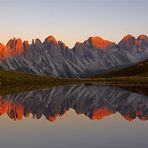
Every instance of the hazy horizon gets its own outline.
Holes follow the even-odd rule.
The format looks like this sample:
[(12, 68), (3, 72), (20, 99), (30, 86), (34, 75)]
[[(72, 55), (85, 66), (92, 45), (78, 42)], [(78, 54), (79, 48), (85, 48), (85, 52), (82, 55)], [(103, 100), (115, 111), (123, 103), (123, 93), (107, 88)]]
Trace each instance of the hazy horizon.
[(91, 36), (100, 36), (105, 39), (118, 43), (126, 34), (131, 34), (137, 37), (138, 35), (143, 34), (148, 34), (147, 25), (148, 27), (148, 19), (147, 15), (148, 1), (146, 0), (84, 0), (48, 0), (28, 0), (24, 1), (14, 0), (1, 0), (0, 9), (0, 16), (3, 23), (0, 24), (1, 32), (0, 43), (6, 44), (9, 39), (14, 37), (31, 42), (32, 39), (38, 38), (43, 41), (47, 36), (52, 35), (58, 40), (62, 40), (64, 43), (72, 48), (77, 41), (82, 42)]

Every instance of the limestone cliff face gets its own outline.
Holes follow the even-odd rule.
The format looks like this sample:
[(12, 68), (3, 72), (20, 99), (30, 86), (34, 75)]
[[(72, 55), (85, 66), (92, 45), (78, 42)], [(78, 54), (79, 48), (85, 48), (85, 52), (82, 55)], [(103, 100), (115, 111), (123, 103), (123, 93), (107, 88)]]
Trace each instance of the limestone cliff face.
[(137, 38), (131, 35), (126, 35), (117, 45), (113, 42), (103, 39), (99, 37), (91, 37), (82, 43), (77, 42), (74, 47), (70, 49), (61, 41), (57, 41), (53, 36), (49, 36), (45, 39), (43, 44), (39, 39), (33, 40), (31, 44), (26, 41), (23, 42), (21, 39), (14, 38), (9, 41), (6, 46), (0, 44), (0, 57), (1, 61), (0, 63), (0, 67), (6, 70), (18, 70), (18, 71), (55, 76), (72, 77), (86, 77), (105, 72), (111, 71), (120, 68), (129, 66), (129, 65), (137, 63), (148, 59), (148, 37), (145, 35), (141, 35)]

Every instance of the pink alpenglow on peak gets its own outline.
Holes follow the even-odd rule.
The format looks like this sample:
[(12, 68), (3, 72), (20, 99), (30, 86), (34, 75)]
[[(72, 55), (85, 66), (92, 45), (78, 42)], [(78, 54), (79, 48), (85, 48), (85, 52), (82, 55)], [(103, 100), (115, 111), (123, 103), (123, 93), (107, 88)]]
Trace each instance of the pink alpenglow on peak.
[(21, 39), (19, 37), (18, 39), (14, 38), (12, 39), (10, 39), (7, 44), (6, 46), (10, 49), (12, 49), (13, 54), (16, 55), (17, 55), (23, 52), (23, 43)]
[(122, 41), (127, 42), (131, 40), (136, 40), (136, 39), (133, 35), (129, 34), (127, 34), (127, 35), (123, 37)]
[(2, 44), (0, 42), (0, 60), (1, 60), (11, 55), (12, 55), (12, 54), (11, 50)]
[(0, 63), (0, 67), (5, 70), (18, 70), (24, 72), (28, 72), (38, 74), (44, 74), (52, 76), (73, 77), (84, 77), (102, 73), (106, 71), (111, 71), (119, 68), (120, 67), (128, 67), (129, 65), (137, 63), (148, 59), (148, 37), (145, 35), (141, 35), (137, 38), (129, 34), (128, 33), (117, 45), (113, 42), (103, 39), (99, 37), (91, 37), (87, 40), (82, 43), (77, 42), (73, 48), (69, 48), (62, 42), (57, 40), (52, 36), (48, 36), (42, 43), (39, 39), (33, 40), (32, 44), (29, 45), (27, 41), (22, 42), (22, 40), (14, 38), (9, 41), (6, 46), (0, 44), (0, 57), (1, 61)]
[(1, 42), (0, 44), (0, 48), (5, 48), (5, 47)]
[(20, 55), (22, 53), (23, 53), (24, 50), (29, 48), (29, 44), (28, 41), (21, 42), (23, 41), (19, 38), (20, 39), (12, 38), (14, 39), (10, 39), (7, 43), (5, 47), (4, 45), (0, 43), (0, 59), (4, 59), (11, 56)]
[(98, 37), (91, 37), (87, 40), (91, 43), (91, 45), (97, 48), (104, 49), (110, 48), (111, 47), (115, 45), (116, 44), (107, 40), (105, 40), (97, 36)]
[(138, 51), (139, 52), (146, 50), (148, 46), (148, 37), (145, 35), (139, 35), (137, 38), (137, 39), (133, 36), (129, 34), (127, 35), (119, 42), (118, 47), (119, 49), (124, 50)]
[(144, 40), (148, 40), (148, 36), (144, 35), (139, 35), (137, 39)]
[(49, 36), (44, 40), (47, 41), (50, 43), (51, 42), (56, 45), (58, 44), (58, 43), (54, 36)]

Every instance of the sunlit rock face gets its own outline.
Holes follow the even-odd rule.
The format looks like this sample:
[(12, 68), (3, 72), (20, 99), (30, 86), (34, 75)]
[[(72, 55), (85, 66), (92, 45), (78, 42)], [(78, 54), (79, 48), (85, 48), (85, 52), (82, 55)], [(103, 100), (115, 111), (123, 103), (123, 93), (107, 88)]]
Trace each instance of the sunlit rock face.
[(42, 74), (54, 76), (73, 77), (86, 77), (102, 73), (107, 72), (120, 68), (129, 66), (129, 65), (137, 63), (148, 59), (148, 37), (145, 35), (140, 35), (137, 39), (131, 35), (127, 35), (117, 44), (111, 41), (105, 40), (100, 37), (91, 37), (82, 43), (77, 42), (73, 48), (69, 49), (62, 41), (58, 41), (52, 36), (48, 36), (42, 43), (39, 39), (33, 40), (30, 46), (27, 41), (23, 41), (19, 39), (14, 38), (9, 41), (6, 46), (0, 44), (0, 60), (1, 58), (0, 66), (2, 69), (9, 70), (14, 70), (38, 74)]
[(7, 114), (10, 118), (15, 120), (24, 118), (22, 117), (28, 117), (31, 113), (34, 118), (39, 119), (43, 116), (48, 120), (52, 122), (56, 120), (56, 118), (62, 117), (69, 109), (73, 109), (77, 114), (83, 114), (88, 117), (92, 120), (100, 120), (118, 112), (128, 121), (131, 121), (138, 117), (140, 120), (144, 121), (148, 119), (148, 97), (143, 95), (127, 91), (119, 88), (111, 87), (96, 86), (75, 85), (67, 86), (47, 89), (38, 90), (10, 95), (2, 96), (0, 98), (0, 115)]
[(47, 48), (50, 44), (51, 43), (54, 45), (58, 45), (58, 43), (56, 39), (52, 36), (48, 36), (45, 40), (44, 43), (46, 47), (47, 45)]
[(12, 51), (8, 48), (2, 44), (0, 42), (0, 60), (6, 59), (8, 57), (12, 55)]
[(94, 48), (104, 49), (115, 48), (116, 44), (109, 41), (103, 39), (99, 37), (90, 37), (87, 42), (89, 42), (89, 44), (91, 44), (92, 48), (96, 47)]
[(0, 43), (0, 60), (4, 60), (9, 57), (16, 56), (20, 56), (23, 52), (29, 48), (29, 44), (28, 41), (21, 42), (23, 41), (20, 39), (12, 38), (14, 39), (9, 40), (7, 44), (6, 45), (6, 46)]
[(133, 36), (129, 34), (127, 35), (119, 42), (118, 47), (119, 49), (124, 51), (125, 49), (125, 51), (138, 52), (143, 52), (148, 49), (148, 37), (145, 35), (139, 35), (137, 38), (137, 39)]
[(13, 52), (17, 54), (20, 54), (23, 50), (23, 44), (21, 39), (14, 39), (16, 38), (12, 39), (8, 42), (6, 46), (11, 49), (12, 49)]

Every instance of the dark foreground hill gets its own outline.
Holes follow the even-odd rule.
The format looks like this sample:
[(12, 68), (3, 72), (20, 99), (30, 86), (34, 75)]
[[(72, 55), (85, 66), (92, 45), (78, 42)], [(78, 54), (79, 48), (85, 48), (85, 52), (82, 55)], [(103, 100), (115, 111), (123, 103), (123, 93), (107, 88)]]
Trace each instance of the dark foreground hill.
[(39, 87), (44, 86), (55, 86), (60, 85), (71, 84), (79, 82), (81, 80), (76, 79), (72, 79), (56, 77), (52, 77), (43, 75), (39, 75), (26, 73), (14, 71), (6, 71), (0, 70), (0, 85), (2, 86), (7, 85), (11, 86), (9, 85), (20, 85), (37, 86)]
[(101, 75), (97, 75), (93, 78), (104, 77), (130, 77), (128, 76), (132, 77), (130, 76), (143, 77), (148, 77), (148, 60), (145, 61), (140, 63), (129, 67), (121, 70), (111, 72), (106, 74)]

